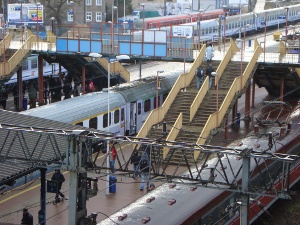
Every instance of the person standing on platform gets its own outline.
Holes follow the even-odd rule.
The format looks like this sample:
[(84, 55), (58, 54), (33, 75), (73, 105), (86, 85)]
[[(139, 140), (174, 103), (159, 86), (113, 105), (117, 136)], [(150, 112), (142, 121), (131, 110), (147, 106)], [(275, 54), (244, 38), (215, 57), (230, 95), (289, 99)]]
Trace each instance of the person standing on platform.
[(214, 70), (211, 63), (210, 63), (207, 69), (206, 70), (206, 75), (209, 76), (209, 88), (211, 88), (213, 79), (213, 76), (211, 74)]
[(134, 178), (139, 176), (138, 171), (139, 173), (139, 165), (141, 160), (141, 156), (139, 155), (137, 150), (134, 150), (133, 154), (131, 158), (131, 164), (133, 164), (134, 170), (133, 178), (136, 179)]
[(111, 157), (110, 164), (111, 172), (114, 173), (115, 171), (114, 164), (115, 166), (115, 160), (117, 156), (117, 153), (115, 147), (115, 143), (114, 143), (111, 148)]
[(214, 58), (214, 47), (213, 49), (211, 42), (206, 49), (205, 53), (205, 57), (207, 61), (207, 65), (209, 65), (212, 61), (213, 56)]
[(140, 190), (143, 191), (144, 189), (144, 183), (146, 183), (147, 187), (147, 191), (149, 191), (150, 184), (149, 181), (149, 174), (150, 168), (148, 163), (146, 159), (143, 159), (140, 165), (141, 179)]
[(58, 191), (55, 197), (55, 200), (58, 201), (59, 201), (59, 197), (60, 195), (63, 199), (65, 198), (64, 194), (60, 191), (62, 186), (62, 184), (65, 180), (64, 176), (60, 171), (59, 169), (56, 169), (55, 172), (52, 177), (51, 180), (56, 181), (58, 184)]
[(22, 225), (33, 225), (33, 216), (29, 213), (27, 208), (24, 208), (23, 211), (23, 216), (21, 222)]
[(44, 92), (43, 90), (44, 103), (45, 105), (48, 104), (49, 93), (48, 86), (47, 82), (44, 82)]
[(65, 77), (63, 80), (63, 91), (65, 96), (64, 99), (68, 99), (71, 98), (71, 86), (69, 82)]
[(29, 101), (30, 109), (32, 108), (36, 108), (37, 91), (35, 88), (33, 83), (31, 83), (29, 89), (28, 88)]
[(0, 103), (4, 110), (6, 110), (6, 103), (8, 98), (8, 94), (5, 87), (3, 86), (1, 87), (0, 88)]

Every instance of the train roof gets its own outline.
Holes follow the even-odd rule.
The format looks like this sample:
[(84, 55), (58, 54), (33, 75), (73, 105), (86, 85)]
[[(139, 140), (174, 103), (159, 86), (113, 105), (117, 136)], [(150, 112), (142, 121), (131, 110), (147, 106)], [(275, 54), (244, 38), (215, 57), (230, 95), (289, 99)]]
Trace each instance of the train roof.
[[(28, 115), (51, 120), (68, 123), (73, 123), (81, 121), (85, 118), (93, 117), (101, 112), (107, 112), (107, 104), (102, 104), (108, 101), (108, 92), (94, 92), (87, 94), (81, 95), (80, 97), (76, 97), (54, 103), (36, 108), (21, 112), (21, 114)], [(111, 109), (118, 107), (125, 104), (126, 102), (123, 96), (119, 93), (113, 92), (111, 91), (109, 96)]]
[[(76, 123), (81, 121), (85, 118), (91, 118), (107, 112), (108, 93), (106, 88), (103, 91), (90, 93), (79, 96), (47, 105), (21, 112), (21, 114), (28, 115), (51, 120), (68, 123)], [(156, 77), (149, 77), (144, 79), (121, 85), (111, 88), (109, 93), (110, 107), (112, 109), (119, 107), (126, 104), (126, 102), (132, 102), (154, 96), (156, 92)], [(158, 92), (162, 93), (170, 90), (177, 79), (178, 75), (174, 72), (164, 77), (160, 77), (161, 81), (161, 88)]]

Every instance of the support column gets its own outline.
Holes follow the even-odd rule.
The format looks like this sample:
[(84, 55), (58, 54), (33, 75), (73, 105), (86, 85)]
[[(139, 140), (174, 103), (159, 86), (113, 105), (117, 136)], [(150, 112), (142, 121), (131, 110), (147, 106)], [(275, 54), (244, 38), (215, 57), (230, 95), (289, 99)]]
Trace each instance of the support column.
[(18, 89), (17, 94), (17, 101), (16, 105), (17, 103), (16, 110), (18, 111), (22, 111), (23, 109), (23, 92), (22, 75), (22, 65), (17, 71), (17, 82), (18, 86), (17, 91)]
[(40, 168), (41, 178), (41, 192), (40, 209), (38, 213), (38, 220), (40, 225), (46, 225), (46, 173), (47, 169), (45, 168)]
[(284, 102), (282, 101), (284, 101), (283, 97), (284, 93), (284, 77), (281, 77), (280, 80), (280, 101)]
[[(242, 192), (241, 197), (240, 216), (240, 224), (243, 225), (247, 225), (249, 224), (248, 220), (249, 221), (248, 217), (249, 215), (249, 195), (244, 193), (248, 191), (248, 187), (250, 168), (250, 157), (245, 156), (243, 157), (242, 174)], [(247, 151), (247, 149), (244, 150)]]
[(38, 90), (39, 96), (38, 98), (39, 106), (42, 106), (44, 103), (44, 88), (43, 71), (43, 57), (44, 56), (40, 55), (38, 57), (38, 85), (39, 89)]
[(238, 101), (237, 99), (234, 105), (233, 104), (232, 113), (232, 125), (235, 125), (235, 121), (237, 114), (237, 107)]
[(82, 67), (82, 94), (85, 94), (86, 92), (86, 84), (85, 69), (86, 69), (84, 65)]
[(254, 108), (255, 104), (255, 85), (256, 81), (255, 77), (253, 77), (252, 82), (252, 108)]
[(250, 103), (251, 91), (251, 87), (249, 84), (248, 86), (245, 93), (245, 119), (247, 120), (251, 120), (250, 115)]
[(140, 59), (139, 62), (139, 77), (140, 81), (142, 77), (141, 70), (142, 72), (142, 59)]

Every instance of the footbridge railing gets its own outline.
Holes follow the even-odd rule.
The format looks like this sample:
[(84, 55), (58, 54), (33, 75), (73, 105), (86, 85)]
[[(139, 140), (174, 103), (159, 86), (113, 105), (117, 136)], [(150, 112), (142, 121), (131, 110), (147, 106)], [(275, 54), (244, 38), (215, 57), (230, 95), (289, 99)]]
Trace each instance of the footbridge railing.
[(147, 136), (148, 133), (154, 124), (157, 124), (163, 120), (166, 114), (177, 95), (179, 91), (188, 86), (191, 82), (195, 74), (195, 72), (197, 68), (202, 62), (204, 57), (206, 46), (207, 45), (203, 45), (197, 58), (193, 63), (191, 68), (189, 72), (181, 75), (182, 76), (179, 76), (174, 85), (163, 104), (160, 108), (153, 110), (152, 110), (147, 119), (144, 123), (142, 127), (137, 135), (138, 138), (142, 138)]
[[(110, 73), (116, 73), (116, 72), (120, 73), (123, 78), (128, 82), (130, 81), (130, 73), (118, 62), (113, 62), (115, 63), (110, 63)], [(97, 60), (102, 66), (103, 67), (107, 70), (108, 70), (108, 60), (105, 58), (97, 58)]]
[[(190, 122), (191, 122), (195, 115), (197, 111), (205, 96), (209, 89), (209, 77), (206, 77), (205, 81), (204, 82), (190, 107)], [(223, 59), (219, 65), (216, 71), (217, 74), (221, 74), (220, 75), (215, 78), (215, 82), (218, 82), (229, 61), (231, 60), (232, 54), (239, 51), (238, 47), (236, 45), (232, 39), (230, 39), (230, 44), (229, 48), (226, 53)]]
[[(221, 123), (232, 101), (237, 93), (241, 92), (249, 78), (257, 62), (259, 55), (263, 52), (262, 48), (258, 46), (255, 51), (242, 76), (237, 77), (233, 82), (224, 100), (219, 109), (219, 111), (210, 115), (197, 141), (197, 144), (204, 144), (211, 131), (212, 131), (218, 127)], [(195, 159), (199, 158), (198, 157), (200, 152), (198, 152), (194, 155)]]

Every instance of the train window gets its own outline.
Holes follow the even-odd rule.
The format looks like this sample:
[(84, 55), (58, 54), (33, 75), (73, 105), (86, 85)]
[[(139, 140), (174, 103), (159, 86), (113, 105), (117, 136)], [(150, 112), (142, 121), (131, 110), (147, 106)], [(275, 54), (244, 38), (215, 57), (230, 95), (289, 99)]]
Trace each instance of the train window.
[[(103, 128), (106, 128), (108, 125), (108, 114), (107, 113), (103, 115)], [(109, 124), (111, 124), (111, 112), (110, 115), (110, 120)]]
[(141, 103), (138, 103), (138, 115), (142, 114), (141, 113)]
[(145, 100), (144, 105), (144, 112), (147, 112), (151, 110), (151, 101), (152, 100), (149, 99)]
[(89, 128), (92, 128), (97, 129), (97, 117), (93, 117), (95, 118), (91, 118), (89, 121)]
[(164, 93), (166, 94), (163, 94), (163, 102), (164, 102), (168, 95), (168, 93)]
[(120, 113), (119, 109), (115, 111), (114, 114), (114, 122), (115, 124), (119, 123)]
[(22, 62), (22, 70), (28, 70), (28, 61), (26, 60)]
[(32, 68), (37, 68), (37, 59), (32, 59), (31, 62), (31, 68), (34, 69)]
[(124, 121), (124, 108), (122, 108), (121, 111), (121, 121)]
[(83, 126), (83, 122), (79, 122), (74, 125), (76, 125)]

